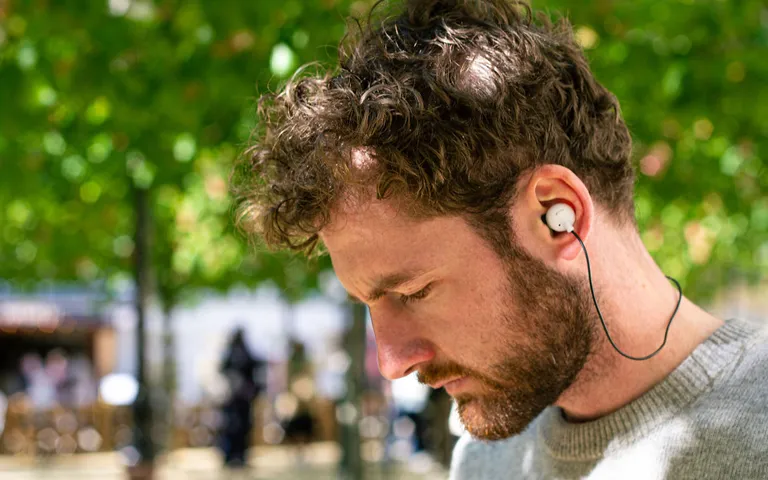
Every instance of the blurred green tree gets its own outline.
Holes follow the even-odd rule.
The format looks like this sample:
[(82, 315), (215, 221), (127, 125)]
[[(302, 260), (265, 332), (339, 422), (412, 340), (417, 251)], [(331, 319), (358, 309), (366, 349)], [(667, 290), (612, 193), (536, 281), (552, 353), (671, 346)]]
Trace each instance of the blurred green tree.
[[(289, 256), (250, 252), (233, 230), (226, 182), (231, 161), (245, 146), (254, 123), (254, 104), (259, 91), (272, 90), (299, 65), (311, 61), (332, 62), (347, 14), (362, 16), (371, 2), (323, 1), (312, 2), (166, 1), (113, 0), (102, 2), (7, 1), (0, 3), (0, 251), (0, 277), (20, 283), (45, 279), (118, 280), (126, 275), (134, 247), (130, 184), (151, 190), (155, 238), (153, 256), (162, 298), (173, 301), (198, 286), (220, 288), (270, 279), (294, 297), (316, 284), (316, 271), (329, 266), (326, 260), (307, 269)], [(758, 277), (768, 268), (768, 204), (764, 155), (768, 130), (768, 91), (762, 88), (768, 78), (768, 12), (762, 0), (654, 2), (550, 0), (533, 2), (535, 7), (567, 13), (598, 77), (618, 96), (635, 139), (638, 168), (637, 215), (646, 245), (668, 274), (683, 278), (688, 295), (700, 299), (708, 296), (737, 273)]]
[(733, 280), (757, 281), (768, 272), (768, 174), (765, 157), (768, 150), (768, 62), (768, 6), (763, 0), (743, 0), (735, 2), (682, 0), (663, 2), (647, 0), (619, 1), (535, 0), (535, 5), (567, 14), (598, 78), (617, 96), (634, 139), (638, 173), (636, 201), (637, 218), (645, 245), (667, 274), (682, 279), (688, 296), (704, 301)]
[(161, 300), (172, 304), (193, 287), (227, 288), (238, 283), (254, 284), (269, 278), (292, 298), (315, 286), (318, 267), (283, 269), (288, 257), (249, 252), (233, 228), (226, 182), (231, 162), (246, 143), (254, 120), (254, 105), (259, 87), (265, 88), (291, 73), (301, 62), (330, 58), (343, 31), (343, 17), (349, 13), (348, 2), (194, 2), (115, 0), (104, 2), (0, 2), (0, 187), (0, 276), (21, 285), (45, 279), (118, 282), (129, 273), (135, 244), (132, 186), (148, 190), (152, 204), (153, 257)]

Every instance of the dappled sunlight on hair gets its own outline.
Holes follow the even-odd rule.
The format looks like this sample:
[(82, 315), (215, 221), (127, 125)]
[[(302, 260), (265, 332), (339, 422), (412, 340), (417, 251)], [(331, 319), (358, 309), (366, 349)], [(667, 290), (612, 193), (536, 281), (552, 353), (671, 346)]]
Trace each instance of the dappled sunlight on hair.
[(369, 185), (379, 198), (403, 198), (415, 215), (474, 215), (507, 209), (521, 173), (546, 163), (560, 164), (572, 170), (584, 181), (593, 197), (622, 221), (633, 221), (633, 171), (630, 161), (631, 140), (614, 96), (595, 80), (566, 20), (554, 22), (542, 15), (535, 20), (529, 5), (519, 1), (409, 0), (402, 11), (374, 13), (366, 24), (355, 23), (340, 48), (339, 70), (318, 75), (302, 69), (279, 93), (262, 97), (259, 107), (260, 123), (254, 143), (234, 171), (232, 185), (238, 204), (240, 225), (249, 233), (262, 234), (268, 245), (312, 252), (318, 241), (318, 233), (329, 221), (333, 204), (353, 185)]

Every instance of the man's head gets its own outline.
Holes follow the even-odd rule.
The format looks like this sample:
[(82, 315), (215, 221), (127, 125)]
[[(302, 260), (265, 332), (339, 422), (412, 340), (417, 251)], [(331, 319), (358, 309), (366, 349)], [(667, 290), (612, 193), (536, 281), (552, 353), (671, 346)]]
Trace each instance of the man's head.
[(571, 385), (594, 349), (594, 324), (586, 282), (565, 266), (579, 254), (572, 241), (551, 234), (540, 218), (555, 201), (569, 203), (577, 213), (576, 229), (585, 237), (598, 210), (617, 228), (633, 224), (633, 170), (629, 160), (631, 144), (615, 98), (593, 78), (566, 22), (535, 21), (525, 5), (498, 0), (408, 1), (401, 13), (367, 25), (347, 43), (337, 72), (321, 77), (295, 77), (279, 95), (264, 98), (261, 105), (264, 129), (235, 176), (244, 226), (263, 235), (269, 245), (311, 251), (321, 239), (332, 259), (336, 273), (349, 292), (369, 305), (376, 335), (381, 372), (390, 379), (417, 371), (422, 381), (435, 385), (457, 378), (465, 379), (446, 387), (458, 401), (465, 425), (477, 438), (501, 438), (517, 433)]

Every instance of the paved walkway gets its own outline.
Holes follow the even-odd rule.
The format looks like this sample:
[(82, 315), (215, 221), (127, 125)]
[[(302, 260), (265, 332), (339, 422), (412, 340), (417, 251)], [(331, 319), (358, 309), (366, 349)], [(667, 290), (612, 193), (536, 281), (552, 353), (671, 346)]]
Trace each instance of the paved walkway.
[[(243, 479), (266, 480), (278, 479), (305, 480), (337, 480), (338, 447), (333, 443), (313, 445), (300, 456), (294, 450), (283, 447), (263, 447), (252, 451), (249, 470), (235, 473), (221, 468), (221, 461), (217, 451), (210, 449), (188, 449), (175, 451), (160, 460), (156, 480), (206, 480)], [(32, 458), (0, 457), (0, 480), (127, 480), (122, 455), (115, 453), (81, 454), (41, 462)], [(365, 480), (445, 480), (447, 474), (439, 467), (423, 465), (409, 467), (396, 465), (387, 469), (380, 465), (372, 465), (367, 469)]]

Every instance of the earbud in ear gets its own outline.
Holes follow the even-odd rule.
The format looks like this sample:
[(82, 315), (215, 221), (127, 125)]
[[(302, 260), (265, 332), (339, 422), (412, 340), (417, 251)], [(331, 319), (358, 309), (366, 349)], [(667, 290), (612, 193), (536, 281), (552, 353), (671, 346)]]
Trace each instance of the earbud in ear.
[(563, 203), (557, 203), (548, 209), (546, 216), (546, 223), (551, 230), (555, 232), (572, 232), (574, 229), (575, 217), (575, 213), (570, 205)]

